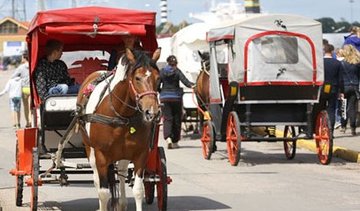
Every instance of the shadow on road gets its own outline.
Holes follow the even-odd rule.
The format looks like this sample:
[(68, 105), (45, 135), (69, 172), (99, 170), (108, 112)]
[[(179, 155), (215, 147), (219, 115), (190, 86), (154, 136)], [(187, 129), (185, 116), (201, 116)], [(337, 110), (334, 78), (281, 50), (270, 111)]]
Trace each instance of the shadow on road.
[[(176, 196), (168, 198), (168, 210), (184, 211), (191, 210), (213, 210), (230, 209), (231, 207), (208, 198), (201, 197), (195, 196)], [(89, 211), (98, 209), (98, 198), (89, 198), (87, 199), (81, 199), (62, 202), (49, 201), (39, 205), (39, 210), (52, 210), (75, 211), (80, 211), (85, 210)], [(143, 203), (143, 209), (149, 211), (158, 211), (157, 205), (156, 198), (154, 203), (150, 205)], [(135, 202), (133, 198), (128, 198), (128, 206), (127, 210), (135, 210)]]

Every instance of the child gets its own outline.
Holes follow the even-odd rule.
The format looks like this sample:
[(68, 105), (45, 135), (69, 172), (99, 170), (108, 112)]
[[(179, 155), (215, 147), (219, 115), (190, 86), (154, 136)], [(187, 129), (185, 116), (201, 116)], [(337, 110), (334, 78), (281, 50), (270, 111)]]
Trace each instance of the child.
[(7, 83), (3, 91), (0, 92), (0, 96), (4, 95), (7, 91), (9, 95), (10, 108), (12, 111), (13, 120), (14, 124), (13, 127), (18, 129), (19, 127), (20, 129), (20, 110), (21, 106), (22, 88), (22, 82), (20, 77), (17, 77), (10, 79)]

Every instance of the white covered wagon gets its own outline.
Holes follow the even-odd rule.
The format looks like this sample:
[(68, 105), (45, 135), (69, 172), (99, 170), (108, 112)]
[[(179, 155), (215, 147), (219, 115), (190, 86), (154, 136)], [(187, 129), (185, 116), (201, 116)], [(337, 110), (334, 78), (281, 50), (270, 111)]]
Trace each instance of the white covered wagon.
[[(211, 140), (226, 141), (229, 158), (231, 165), (237, 165), (240, 157), (240, 144), (244, 141), (283, 141), (286, 157), (291, 160), (295, 155), (296, 141), (299, 137), (310, 139), (315, 138), (319, 151), (318, 155), (321, 163), (326, 165), (330, 162), (332, 154), (332, 139), (330, 132), (328, 116), (325, 110), (317, 110), (317, 105), (323, 85), (324, 78), (322, 44), (322, 36), (321, 23), (311, 19), (299, 16), (279, 14), (257, 14), (222, 24), (209, 30), (207, 37), (210, 47), (210, 103), (209, 108), (212, 120), (208, 122), (207, 133), (202, 136), (215, 137)], [(284, 129), (284, 135), (280, 137), (271, 132), (277, 125)], [(253, 133), (255, 127), (265, 129), (265, 134)], [(208, 149), (209, 154), (215, 149)], [(216, 144), (208, 144), (212, 148)]]

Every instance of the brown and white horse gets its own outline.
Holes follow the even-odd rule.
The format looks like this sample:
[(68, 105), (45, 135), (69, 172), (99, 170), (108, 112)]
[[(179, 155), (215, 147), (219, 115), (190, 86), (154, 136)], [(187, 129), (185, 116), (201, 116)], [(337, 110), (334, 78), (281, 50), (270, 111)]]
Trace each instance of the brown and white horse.
[[(156, 63), (160, 55), (160, 49), (156, 50), (151, 58), (142, 51), (132, 51), (127, 48), (125, 54), (121, 59), (117, 68), (116, 73), (108, 77), (97, 85), (89, 97), (85, 97), (86, 89), (96, 81), (105, 72), (96, 72), (90, 75), (85, 80), (80, 89), (78, 97), (78, 105), (87, 105), (82, 110), (80, 115), (87, 118), (80, 118), (79, 125), (83, 135), (83, 139), (90, 164), (93, 170), (93, 177), (95, 186), (98, 192), (100, 210), (126, 210), (127, 204), (125, 193), (125, 180), (128, 170), (128, 165), (131, 161), (134, 165), (134, 171), (135, 177), (133, 191), (137, 210), (142, 210), (142, 200), (144, 196), (143, 176), (146, 165), (152, 134), (154, 130), (154, 124), (160, 113), (160, 109), (157, 95), (156, 84), (159, 76), (159, 72)], [(118, 186), (120, 186), (120, 198), (118, 191)], [(115, 180), (119, 179), (119, 185)]]

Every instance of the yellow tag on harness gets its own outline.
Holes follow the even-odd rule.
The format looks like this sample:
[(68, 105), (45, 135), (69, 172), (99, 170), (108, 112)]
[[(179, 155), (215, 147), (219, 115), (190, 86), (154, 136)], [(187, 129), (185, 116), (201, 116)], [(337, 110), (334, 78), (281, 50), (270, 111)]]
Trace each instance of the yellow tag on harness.
[(329, 94), (331, 89), (331, 85), (329, 84), (325, 84), (324, 87), (324, 93), (325, 93)]
[(236, 94), (237, 88), (235, 87), (231, 87), (231, 91), (230, 94), (231, 96), (235, 96)]
[(134, 127), (130, 127), (130, 134), (134, 134), (136, 131), (136, 129)]

